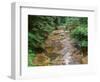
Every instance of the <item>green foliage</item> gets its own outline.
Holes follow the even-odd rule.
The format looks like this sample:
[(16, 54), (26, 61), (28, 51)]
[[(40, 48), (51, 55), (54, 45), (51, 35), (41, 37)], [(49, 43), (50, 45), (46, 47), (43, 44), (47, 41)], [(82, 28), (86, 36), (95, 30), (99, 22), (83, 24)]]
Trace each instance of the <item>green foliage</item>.
[(68, 26), (72, 25), (70, 26), (75, 25), (75, 26), (79, 25), (80, 19), (80, 17), (66, 17), (66, 25)]
[(33, 61), (33, 60), (36, 55), (33, 53), (29, 53), (28, 56), (28, 66), (34, 66)]
[(87, 18), (80, 18), (80, 22), (79, 20), (80, 24), (80, 25), (73, 30), (72, 29), (71, 35), (80, 45), (82, 47), (87, 47), (88, 42), (88, 38), (87, 25)]

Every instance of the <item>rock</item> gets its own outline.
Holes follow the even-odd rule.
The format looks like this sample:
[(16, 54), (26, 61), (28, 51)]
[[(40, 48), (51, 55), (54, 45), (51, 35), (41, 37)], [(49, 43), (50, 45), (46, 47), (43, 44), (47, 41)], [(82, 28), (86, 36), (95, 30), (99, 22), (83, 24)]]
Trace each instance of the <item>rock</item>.
[(36, 55), (36, 56), (33, 60), (33, 64), (37, 66), (45, 66), (49, 65), (50, 61), (50, 59), (43, 53), (39, 53), (37, 54)]
[(65, 58), (64, 60), (63, 56), (58, 56), (53, 60), (51, 61), (51, 65), (65, 65), (66, 63)]
[(88, 56), (86, 56), (82, 58), (82, 64), (88, 64)]

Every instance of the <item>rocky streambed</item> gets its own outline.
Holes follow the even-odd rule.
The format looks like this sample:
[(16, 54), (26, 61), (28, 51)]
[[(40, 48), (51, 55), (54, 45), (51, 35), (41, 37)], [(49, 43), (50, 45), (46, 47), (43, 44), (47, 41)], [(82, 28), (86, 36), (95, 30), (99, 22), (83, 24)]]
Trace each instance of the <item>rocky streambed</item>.
[[(33, 61), (33, 63), (36, 65), (40, 65), (38, 66), (43, 65), (60, 65), (75, 64), (82, 64), (82, 63), (84, 64), (83, 60), (84, 60), (80, 49), (78, 45), (70, 38), (69, 32), (66, 32), (62, 29), (58, 29), (60, 30), (54, 30), (48, 37), (45, 42), (45, 51), (43, 53), (37, 54), (37, 55)], [(87, 63), (87, 60), (84, 62)]]

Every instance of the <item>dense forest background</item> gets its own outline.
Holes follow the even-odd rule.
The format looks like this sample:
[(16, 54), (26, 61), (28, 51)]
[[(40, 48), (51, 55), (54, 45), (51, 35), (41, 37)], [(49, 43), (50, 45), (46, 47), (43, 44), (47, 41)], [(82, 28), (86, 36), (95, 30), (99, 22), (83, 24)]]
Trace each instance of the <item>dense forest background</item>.
[(48, 36), (51, 32), (57, 29), (61, 29), (61, 28), (65, 30), (65, 31), (69, 31), (71, 38), (75, 40), (80, 47), (81, 47), (83, 52), (85, 51), (83, 50), (87, 51), (88, 43), (88, 32), (87, 34), (88, 27), (87, 29), (88, 25), (88, 18), (86, 17), (73, 17), (65, 16), (67, 17), (63, 16), (40, 16), (32, 15), (28, 15), (28, 64), (29, 66), (33, 66), (32, 61), (32, 59), (36, 56), (36, 52), (37, 53), (41, 52), (40, 53), (44, 51), (44, 43)]

